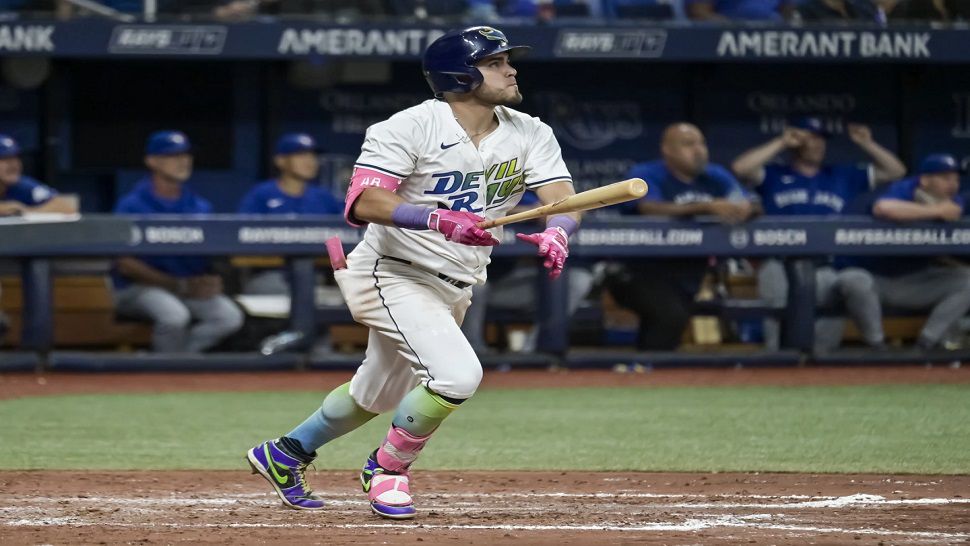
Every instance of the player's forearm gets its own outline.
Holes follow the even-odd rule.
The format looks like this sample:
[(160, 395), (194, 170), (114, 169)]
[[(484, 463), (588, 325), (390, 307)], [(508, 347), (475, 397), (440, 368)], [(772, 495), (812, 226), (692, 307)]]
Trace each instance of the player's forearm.
[[(557, 202), (576, 194), (572, 183), (565, 181), (550, 184), (540, 187), (536, 190), (536, 194), (539, 198), (541, 203), (545, 205)], [(581, 212), (574, 212), (570, 213), (563, 213), (554, 215), (547, 218), (547, 225), (552, 225), (557, 218), (562, 221), (571, 225), (571, 229), (565, 230), (569, 233), (572, 233), (578, 225), (582, 216)]]
[(875, 217), (886, 220), (899, 221), (909, 221), (934, 220), (939, 218), (939, 212), (937, 208), (933, 206), (896, 199), (881, 199), (875, 202), (873, 209), (873, 213)]
[(135, 258), (124, 257), (117, 260), (117, 268), (120, 274), (133, 281), (142, 284), (161, 287), (176, 293), (182, 292), (182, 284), (178, 278), (167, 274), (150, 266), (144, 262)]
[(391, 226), (395, 225), (393, 218), (395, 208), (406, 202), (395, 193), (381, 188), (368, 188), (362, 192), (353, 205), (352, 214), (355, 219), (364, 222)]
[(749, 150), (741, 154), (732, 164), (732, 169), (737, 176), (747, 182), (758, 182), (762, 175), (764, 165), (770, 161), (782, 151), (784, 150), (784, 144), (781, 138), (776, 138), (764, 144)]
[(876, 142), (872, 141), (860, 147), (872, 158), (875, 169), (875, 178), (877, 183), (900, 179), (906, 174), (906, 170), (905, 166), (899, 158), (893, 153)]
[(79, 211), (75, 200), (61, 196), (55, 196), (46, 202), (35, 207), (26, 208), (28, 212), (53, 213), (73, 214)]

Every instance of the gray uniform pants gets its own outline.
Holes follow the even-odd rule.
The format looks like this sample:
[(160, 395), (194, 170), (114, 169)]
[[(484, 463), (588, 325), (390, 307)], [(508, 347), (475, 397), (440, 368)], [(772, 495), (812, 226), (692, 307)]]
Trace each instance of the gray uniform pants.
[(880, 297), (885, 305), (907, 310), (922, 311), (930, 310), (930, 314), (921, 332), (920, 336), (925, 343), (937, 344), (948, 332), (970, 309), (970, 268), (963, 266), (932, 266), (932, 267), (896, 277), (876, 276), (876, 281)]
[[(838, 271), (825, 265), (816, 270), (816, 304), (823, 306), (830, 306), (842, 301), (861, 332), (866, 343), (874, 345), (883, 343), (882, 316), (880, 302), (873, 276), (868, 271), (858, 268), (849, 268)], [(789, 286), (783, 263), (779, 260), (766, 260), (758, 271), (758, 290), (761, 298), (774, 305), (786, 305)], [(815, 352), (827, 352), (839, 347), (843, 337), (845, 322), (841, 317), (823, 317), (815, 321)], [(764, 336), (766, 349), (777, 350), (780, 344), (780, 331), (779, 320), (767, 318), (764, 323)]]
[[(134, 284), (115, 292), (116, 309), (119, 314), (151, 320), (154, 324), (152, 344), (153, 350), (159, 352), (199, 352), (214, 346), (223, 339), (241, 328), (244, 321), (244, 313), (226, 296), (221, 294), (208, 299), (197, 299), (181, 298), (164, 289), (153, 286)], [(197, 322), (191, 324), (193, 317)]]
[[(477, 352), (485, 349), (484, 331), (486, 308), (491, 306), (522, 311), (524, 320), (531, 319), (530, 313), (535, 313), (537, 302), (536, 292), (539, 268), (531, 264), (518, 267), (493, 285), (478, 285), (473, 288), (472, 303), (465, 314), (462, 330), (469, 342)], [(573, 267), (564, 274), (568, 283), (568, 294), (567, 309), (568, 315), (572, 316), (592, 287), (593, 275), (591, 271), (582, 267)], [(523, 352), (534, 352), (538, 330), (534, 327), (526, 338)]]

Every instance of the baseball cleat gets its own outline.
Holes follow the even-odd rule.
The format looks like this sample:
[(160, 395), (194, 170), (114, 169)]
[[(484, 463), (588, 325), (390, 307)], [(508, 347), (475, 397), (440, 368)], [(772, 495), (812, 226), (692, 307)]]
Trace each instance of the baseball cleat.
[(325, 504), (323, 500), (314, 494), (307, 484), (305, 477), (305, 473), (310, 461), (303, 462), (287, 454), (281, 450), (276, 441), (267, 441), (249, 450), (246, 458), (252, 468), (254, 474), (259, 474), (271, 484), (285, 506), (296, 509), (313, 510), (324, 508)]
[(368, 493), (372, 510), (377, 515), (391, 519), (409, 519), (415, 517), (416, 511), (409, 490), (409, 473), (392, 473), (382, 468), (377, 462), (373, 453), (364, 465), (360, 478), (363, 491)]

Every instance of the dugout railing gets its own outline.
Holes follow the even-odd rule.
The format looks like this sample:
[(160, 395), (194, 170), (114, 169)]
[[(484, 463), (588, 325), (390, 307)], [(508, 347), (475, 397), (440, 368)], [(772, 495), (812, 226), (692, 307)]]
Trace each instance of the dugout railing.
[[(817, 310), (814, 304), (814, 264), (818, 257), (836, 255), (961, 255), (970, 253), (970, 222), (893, 224), (862, 217), (849, 217), (836, 221), (821, 218), (759, 219), (740, 226), (727, 226), (711, 221), (682, 222), (647, 218), (589, 219), (572, 241), (572, 258), (619, 260), (650, 257), (719, 256), (785, 257), (790, 279), (789, 303), (784, 309), (750, 308), (727, 301), (705, 303), (720, 313), (738, 312), (747, 316), (778, 312), (786, 324), (785, 352), (775, 355), (763, 352), (715, 357), (708, 355), (640, 355), (626, 351), (571, 354), (568, 337), (569, 320), (565, 308), (565, 282), (540, 282), (538, 290), (538, 360), (583, 365), (611, 361), (690, 362), (802, 362), (811, 352)], [(297, 219), (256, 218), (251, 216), (173, 217), (135, 217), (129, 219), (96, 215), (59, 223), (38, 223), (15, 219), (0, 224), (0, 257), (19, 261), (23, 287), (23, 331), (19, 349), (39, 354), (54, 366), (71, 362), (103, 362), (122, 359), (167, 367), (166, 355), (63, 355), (52, 349), (52, 262), (68, 258), (134, 255), (270, 255), (286, 257), (292, 280), (289, 328), (303, 333), (310, 342), (319, 330), (321, 316), (313, 297), (316, 259), (322, 254), (324, 240), (338, 235), (349, 249), (360, 240), (361, 232), (332, 217), (308, 217)], [(265, 361), (256, 356), (211, 356), (186, 361), (184, 355), (171, 360), (173, 366), (208, 366), (232, 368), (233, 358), (242, 366), (288, 366), (296, 362), (322, 368), (356, 359), (324, 355), (316, 362), (306, 354), (294, 359), (291, 355)], [(503, 243), (494, 250), (496, 258), (532, 256), (534, 248), (515, 242), (514, 225), (503, 234)], [(877, 359), (951, 361), (954, 354), (938, 355), (877, 355)]]

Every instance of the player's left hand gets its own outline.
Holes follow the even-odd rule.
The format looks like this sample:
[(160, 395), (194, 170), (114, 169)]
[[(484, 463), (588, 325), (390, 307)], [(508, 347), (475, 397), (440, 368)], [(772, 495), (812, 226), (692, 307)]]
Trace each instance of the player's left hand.
[(549, 278), (554, 279), (559, 277), (564, 267), (565, 261), (568, 256), (568, 237), (564, 229), (560, 227), (550, 227), (540, 233), (526, 234), (516, 234), (518, 239), (534, 244), (538, 246), (537, 255), (545, 258), (542, 265), (549, 270)]
[(871, 143), (873, 140), (870, 128), (867, 125), (855, 123), (851, 123), (847, 125), (847, 133), (850, 139), (857, 145), (863, 145)]

